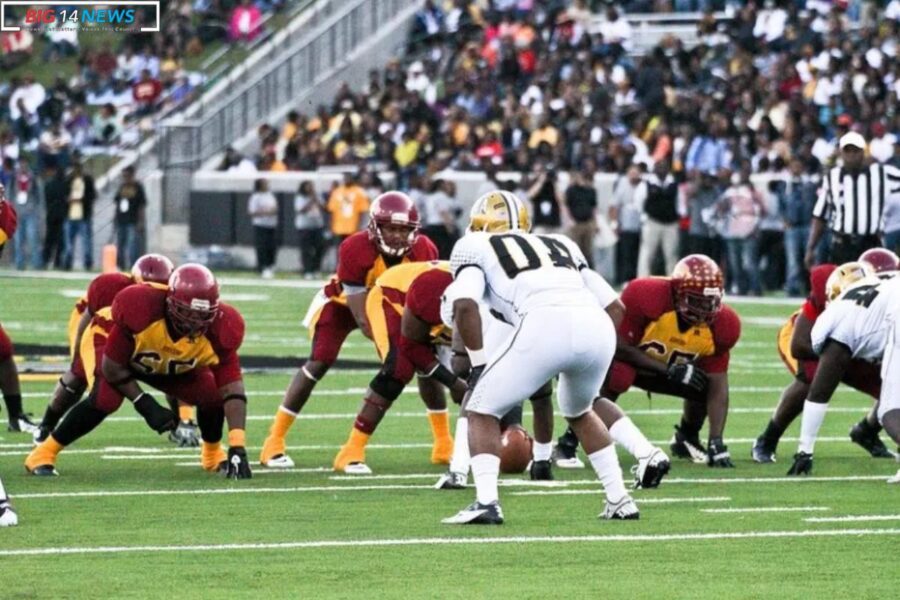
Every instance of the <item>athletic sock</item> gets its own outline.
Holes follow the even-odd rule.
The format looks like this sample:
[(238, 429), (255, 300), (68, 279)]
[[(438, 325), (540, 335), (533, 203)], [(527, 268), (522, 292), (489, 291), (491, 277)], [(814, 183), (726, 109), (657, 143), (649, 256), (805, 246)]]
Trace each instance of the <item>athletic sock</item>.
[(798, 450), (809, 454), (813, 454), (815, 442), (819, 431), (824, 421), (828, 406), (826, 403), (815, 403), (805, 400), (801, 423), (800, 440)]
[(533, 460), (536, 461), (549, 461), (552, 454), (552, 442), (548, 443), (541, 443), (534, 441), (532, 446)]
[(21, 415), (23, 411), (21, 394), (4, 394), (4, 400), (8, 413), (8, 417), (11, 422)]
[(208, 471), (215, 471), (221, 462), (227, 458), (221, 445), (221, 442), (211, 442), (203, 441), (201, 444), (201, 464), (204, 469)]
[(499, 500), (498, 489), (498, 482), (500, 462), (500, 456), (484, 453), (471, 457), (471, 466), (476, 489), (476, 497), (478, 502), (482, 504), (489, 504)]
[(621, 500), (627, 493), (614, 444), (610, 444), (604, 448), (588, 455), (588, 457), (604, 489), (608, 501), (615, 502)]
[(55, 439), (52, 433), (47, 439), (35, 448), (32, 451), (26, 458), (25, 465), (28, 470), (32, 470), (38, 467), (48, 465), (55, 465), (59, 453), (65, 446)]
[(439, 441), (451, 438), (450, 431), (450, 424), (449, 413), (447, 409), (441, 410), (428, 410), (427, 415), (434, 440)]
[(361, 449), (365, 449), (372, 434), (365, 433), (354, 427), (351, 430), (350, 435), (346, 444), (347, 448)]
[(178, 408), (179, 418), (182, 421), (193, 421), (194, 413), (194, 407), (186, 404), (179, 404), (179, 410)]
[(654, 451), (654, 447), (628, 416), (619, 419), (609, 428), (609, 432), (613, 440), (621, 446), (634, 457), (639, 459), (647, 457)]
[(66, 415), (48, 440), (54, 438), (63, 446), (67, 446), (92, 431), (106, 418), (107, 414), (95, 408), (88, 398), (76, 404)]
[(779, 425), (770, 419), (762, 435), (763, 439), (774, 445), (778, 443), (786, 428)]
[(458, 417), (456, 424), (456, 429), (454, 439), (454, 445), (453, 454), (449, 468), (451, 472), (467, 475), (469, 470), (470, 462), (470, 456), (468, 442), (468, 421), (467, 417)]
[(293, 424), (297, 417), (297, 414), (282, 406), (280, 406), (277, 411), (273, 422), (270, 429), (270, 436), (281, 438), (285, 438), (287, 433)]

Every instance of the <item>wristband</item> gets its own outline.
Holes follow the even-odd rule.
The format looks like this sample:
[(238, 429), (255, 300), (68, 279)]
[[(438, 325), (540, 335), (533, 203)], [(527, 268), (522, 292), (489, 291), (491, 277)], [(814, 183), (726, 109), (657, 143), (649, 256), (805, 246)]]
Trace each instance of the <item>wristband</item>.
[(245, 429), (231, 429), (228, 434), (229, 447), (245, 447)]
[(482, 349), (474, 350), (466, 348), (470, 361), (472, 368), (483, 366), (487, 363), (487, 357), (486, 353), (482, 347)]

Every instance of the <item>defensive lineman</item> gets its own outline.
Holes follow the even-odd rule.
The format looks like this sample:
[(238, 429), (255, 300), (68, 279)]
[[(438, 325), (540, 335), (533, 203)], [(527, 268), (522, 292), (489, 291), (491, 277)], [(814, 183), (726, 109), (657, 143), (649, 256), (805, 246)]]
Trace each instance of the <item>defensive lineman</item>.
[[(640, 513), (625, 488), (622, 473), (609, 432), (592, 409), (592, 401), (604, 379), (615, 352), (615, 330), (611, 320), (602, 307), (609, 304), (613, 289), (589, 267), (577, 245), (563, 236), (530, 234), (530, 220), (522, 200), (507, 192), (493, 192), (481, 197), (472, 208), (468, 234), (455, 245), (451, 258), (454, 281), (446, 292), (442, 309), (445, 321), (452, 321), (465, 344), (472, 366), (467, 404), (472, 470), (476, 487), (477, 501), (443, 522), (450, 524), (502, 524), (503, 518), (497, 487), (500, 458), (500, 418), (552, 377), (559, 375), (558, 399), (561, 410), (582, 443), (606, 493), (606, 507), (600, 516), (607, 519), (637, 519)], [(483, 301), (516, 327), (496, 355), (488, 357), (484, 351), (479, 301)]]

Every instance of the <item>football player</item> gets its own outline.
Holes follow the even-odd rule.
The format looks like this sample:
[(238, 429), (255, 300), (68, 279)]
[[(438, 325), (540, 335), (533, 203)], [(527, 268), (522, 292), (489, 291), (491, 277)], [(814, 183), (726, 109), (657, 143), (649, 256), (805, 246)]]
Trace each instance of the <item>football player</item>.
[(391, 191), (381, 195), (372, 202), (367, 231), (358, 232), (345, 239), (339, 247), (337, 273), (318, 295), (311, 305), (304, 322), (312, 332), (312, 347), (310, 357), (295, 375), (276, 414), (260, 455), (260, 464), (272, 468), (291, 468), (295, 463), (286, 453), (285, 437), (308, 399), (315, 386), (325, 375), (337, 358), (342, 345), (349, 333), (358, 328), (371, 340), (372, 336), (365, 314), (367, 296), (375, 281), (390, 267), (403, 263), (436, 260), (438, 255), (435, 245), (425, 236), (419, 233), (419, 217), (414, 202), (402, 192)]
[(894, 442), (900, 444), (900, 349), (900, 319), (900, 278), (883, 279), (865, 276), (868, 268), (858, 262), (841, 265), (828, 280), (837, 295), (818, 318), (811, 332), (812, 348), (819, 357), (819, 364), (809, 388), (809, 395), (804, 403), (798, 449), (787, 475), (808, 475), (812, 471), (815, 439), (824, 420), (829, 400), (854, 359), (881, 363), (882, 383), (877, 412), (879, 421)]
[(421, 396), (426, 405), (434, 436), (431, 460), (432, 464), (449, 464), (453, 449), (453, 439), (450, 433), (447, 405), (440, 384), (448, 388), (461, 399), (467, 385), (440, 362), (435, 345), (450, 343), (450, 331), (440, 320), (440, 297), (452, 280), (446, 260), (403, 264), (390, 268), (378, 278), (367, 299), (366, 308), (367, 320), (383, 366), (370, 383), (348, 439), (334, 459), (333, 466), (336, 471), (352, 474), (371, 474), (365, 462), (365, 449), (369, 439), (388, 410), (418, 371)]
[[(97, 359), (95, 383), (89, 396), (75, 405), (46, 440), (31, 452), (24, 463), (28, 471), (36, 475), (56, 475), (55, 462), (60, 451), (95, 428), (127, 398), (152, 429), (161, 434), (177, 427), (178, 418), (175, 412), (159, 404), (140, 384), (145, 384), (196, 405), (202, 440), (201, 466), (208, 471), (224, 471), (229, 478), (251, 478), (251, 472), (245, 449), (246, 398), (238, 354), (244, 333), (244, 321), (237, 310), (219, 301), (219, 287), (214, 275), (203, 265), (185, 264), (173, 271), (167, 290), (145, 284), (131, 286), (117, 294), (111, 307), (99, 311), (93, 320), (103, 328), (95, 328), (91, 335)], [(227, 419), (229, 450), (227, 456), (221, 447), (222, 427)]]
[(79, 401), (88, 385), (88, 378), (80, 351), (83, 336), (95, 314), (112, 305), (115, 296), (124, 289), (136, 283), (148, 283), (165, 286), (174, 269), (174, 265), (167, 257), (157, 254), (148, 254), (140, 257), (134, 264), (130, 274), (114, 272), (99, 275), (92, 280), (85, 294), (75, 305), (69, 318), (70, 368), (60, 377), (34, 438), (36, 444), (43, 442), (69, 408)]
[[(674, 456), (704, 463), (711, 467), (733, 467), (730, 454), (722, 439), (728, 411), (729, 389), (727, 373), (731, 348), (736, 344), (740, 334), (740, 321), (736, 313), (722, 302), (724, 292), (723, 277), (718, 265), (707, 256), (695, 254), (679, 260), (670, 278), (640, 278), (628, 283), (621, 296), (626, 312), (618, 331), (616, 358), (611, 367), (595, 409), (606, 420), (613, 418), (607, 412), (616, 408), (613, 402), (632, 386), (651, 392), (683, 398), (684, 413), (670, 446)], [(557, 450), (563, 460), (574, 458), (577, 445), (570, 430), (558, 440)], [(699, 432), (708, 414), (709, 420), (708, 446), (704, 448), (699, 439)]]
[[(859, 258), (871, 270), (848, 269), (837, 276), (842, 278), (837, 287), (826, 285), (837, 267), (830, 264), (817, 265), (810, 271), (810, 295), (798, 311), (789, 318), (778, 334), (778, 347), (781, 358), (795, 379), (786, 387), (766, 428), (753, 445), (751, 453), (754, 462), (773, 464), (778, 443), (785, 430), (801, 413), (818, 365), (818, 357), (812, 349), (811, 331), (818, 317), (824, 311), (829, 298), (837, 295), (837, 290), (852, 283), (843, 278), (861, 278), (872, 273), (889, 273), (897, 270), (899, 261), (892, 252), (882, 249), (870, 249)], [(881, 429), (874, 404), (872, 410), (850, 429), (850, 439), (862, 447), (874, 457), (893, 457), (878, 435)], [(866, 394), (877, 400), (881, 389), (881, 377), (877, 366), (865, 361), (854, 360), (852, 368), (847, 369), (842, 380), (845, 384)]]
[[(0, 382), (8, 410), (10, 409), (10, 402), (7, 395), (8, 388), (11, 396), (13, 389), (18, 390), (19, 388), (17, 372), (12, 357), (11, 343), (0, 325)], [(5, 197), (5, 187), (0, 183), (0, 254), (6, 242), (14, 235), (17, 224), (17, 216), (15, 210)], [(14, 526), (18, 524), (18, 517), (10, 502), (1, 479), (0, 482), (0, 527)], [(11, 379), (10, 374), (14, 376), (15, 386), (7, 385), (6, 380)], [(18, 398), (19, 414), (22, 414), (21, 405), (21, 394), (17, 391)], [(12, 428), (13, 420), (19, 420), (10, 418), (10, 428)], [(11, 372), (7, 371), (11, 364)]]
[[(475, 203), (470, 214), (469, 232), (454, 247), (450, 261), (455, 280), (446, 291), (441, 313), (445, 323), (452, 323), (466, 347), (471, 364), (467, 405), (472, 471), (476, 489), (476, 502), (442, 522), (450, 524), (502, 524), (503, 518), (497, 488), (500, 460), (500, 418), (552, 378), (559, 374), (558, 400), (561, 410), (584, 445), (606, 494), (606, 506), (600, 516), (607, 519), (637, 519), (640, 513), (625, 488), (622, 472), (609, 432), (592, 409), (592, 403), (615, 353), (613, 322), (602, 308), (610, 303), (611, 287), (589, 268), (579, 248), (565, 236), (529, 234), (530, 220), (523, 202), (512, 194), (488, 194)], [(483, 300), (516, 328), (494, 356), (486, 356), (479, 304)]]

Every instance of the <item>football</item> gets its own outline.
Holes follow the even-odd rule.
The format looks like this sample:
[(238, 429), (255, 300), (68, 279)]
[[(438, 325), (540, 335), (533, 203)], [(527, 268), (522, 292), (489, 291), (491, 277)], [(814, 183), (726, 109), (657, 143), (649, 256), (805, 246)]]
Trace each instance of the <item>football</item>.
[(506, 474), (516, 474), (524, 472), (531, 460), (532, 454), (532, 439), (528, 433), (520, 426), (514, 425), (505, 430), (501, 438), (500, 465), (500, 472)]

